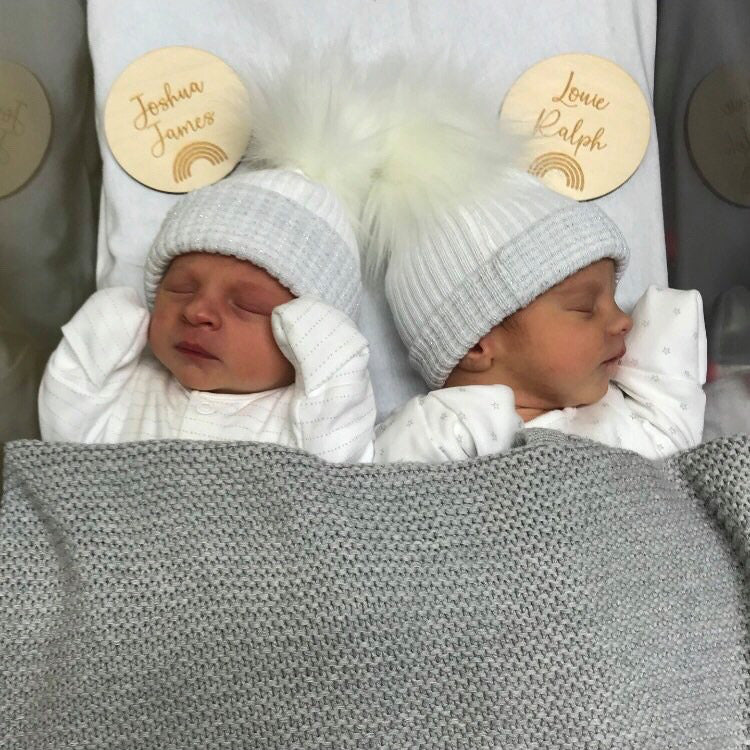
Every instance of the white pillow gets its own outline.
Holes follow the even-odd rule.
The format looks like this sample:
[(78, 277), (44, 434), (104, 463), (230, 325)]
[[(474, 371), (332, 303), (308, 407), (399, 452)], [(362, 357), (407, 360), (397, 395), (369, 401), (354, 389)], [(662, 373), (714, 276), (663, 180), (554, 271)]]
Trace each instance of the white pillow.
[[(88, 0), (89, 34), (95, 73), (97, 116), (104, 165), (97, 275), (98, 287), (127, 284), (142, 292), (142, 263), (166, 211), (177, 197), (150, 190), (130, 178), (114, 161), (102, 133), (102, 109), (114, 79), (129, 63), (150, 50), (169, 45), (190, 45), (210, 51), (239, 71), (247, 59), (260, 64), (277, 58), (283, 46), (282, 39), (339, 40), (347, 31), (354, 50), (365, 62), (387, 51), (449, 51), (459, 63), (475, 68), (479, 80), (497, 97), (498, 107), (512, 82), (531, 65), (545, 57), (568, 52), (586, 52), (613, 59), (639, 83), (650, 104), (652, 98), (656, 21), (656, 0), (535, 0), (414, 0), (317, 0), (313, 3), (296, 0), (165, 0), (131, 0), (114, 3), (109, 0)], [(650, 283), (667, 285), (656, 135), (652, 120), (652, 137), (643, 163), (628, 182), (598, 202), (624, 232), (631, 246), (632, 262), (618, 292), (618, 301), (628, 311)], [(375, 295), (366, 300), (359, 325), (372, 344), (371, 373), (380, 417), (426, 387), (411, 369), (381, 295)]]

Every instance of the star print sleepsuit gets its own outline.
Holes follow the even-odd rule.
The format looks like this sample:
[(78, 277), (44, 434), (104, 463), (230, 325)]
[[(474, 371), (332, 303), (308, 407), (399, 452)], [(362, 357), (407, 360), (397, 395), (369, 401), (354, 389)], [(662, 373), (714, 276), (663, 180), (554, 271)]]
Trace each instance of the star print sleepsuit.
[(471, 458), (509, 449), (516, 430), (535, 427), (554, 429), (635, 451), (649, 458), (658, 459), (701, 442), (705, 410), (706, 338), (701, 295), (695, 290), (660, 289), (652, 285), (640, 299), (632, 312), (633, 326), (626, 337), (627, 354), (619, 363), (604, 397), (594, 404), (550, 411), (524, 424), (516, 411), (513, 391), (505, 385), (484, 385), (440, 389), (414, 398), (376, 429), (375, 458), (377, 462), (404, 461), (438, 462)]
[(50, 358), (40, 387), (39, 406), (41, 433), (44, 440), (93, 443), (105, 443), (164, 438), (181, 438), (199, 440), (250, 440), (300, 448), (331, 462), (371, 461), (375, 405), (367, 368), (369, 353), (367, 342), (347, 315), (312, 297), (301, 297), (273, 309), (272, 328), (276, 343), (295, 368), (297, 380), (290, 386), (252, 394), (227, 394), (186, 390), (147, 348), (149, 314), (133, 289), (121, 287), (96, 291), (63, 329), (63, 340)]

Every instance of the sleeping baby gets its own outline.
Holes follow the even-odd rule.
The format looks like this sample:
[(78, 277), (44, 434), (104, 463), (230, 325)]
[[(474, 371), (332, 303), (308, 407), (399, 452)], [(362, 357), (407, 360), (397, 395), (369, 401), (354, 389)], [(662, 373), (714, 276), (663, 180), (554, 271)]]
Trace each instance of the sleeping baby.
[[(353, 224), (357, 201), (351, 190), (347, 205), (332, 186), (358, 168), (369, 175), (370, 169), (356, 154), (333, 154), (347, 165), (347, 175), (320, 166), (333, 151), (326, 144), (336, 112), (335, 94), (310, 84), (312, 77), (298, 77), (301, 95), (292, 101), (287, 95), (277, 108), (271, 95), (264, 110), (256, 100), (253, 141), (246, 162), (225, 179), (181, 197), (168, 213), (151, 248), (145, 266), (146, 307), (132, 288), (109, 288), (96, 292), (63, 329), (64, 338), (47, 365), (39, 393), (40, 426), (44, 440), (87, 442), (116, 442), (160, 438), (263, 441), (300, 448), (333, 463), (371, 460), (375, 407), (368, 371), (368, 344), (353, 322), (361, 297), (359, 250)], [(350, 147), (366, 157), (367, 143), (357, 144), (356, 134), (349, 137)], [(322, 117), (310, 116), (310, 107), (326, 108)], [(287, 94), (299, 84), (287, 82)], [(254, 168), (262, 161), (272, 168)]]
[[(435, 462), (466, 459), (509, 449), (515, 432), (528, 426), (555, 429), (659, 458), (701, 442), (705, 401), (706, 341), (700, 293), (649, 287), (628, 316), (617, 304), (614, 293), (630, 256), (620, 229), (595, 205), (564, 197), (508, 163), (516, 144), (485, 116), (486, 106), (471, 107), (441, 92), (420, 112), (413, 103), (425, 95), (413, 96), (393, 129), (390, 164), (387, 157), (367, 209), (373, 228), (372, 265), (376, 270), (386, 265), (386, 295), (411, 361), (427, 382), (430, 394), (413, 398), (376, 429), (375, 460)], [(403, 154), (416, 140), (422, 146), (419, 161)]]

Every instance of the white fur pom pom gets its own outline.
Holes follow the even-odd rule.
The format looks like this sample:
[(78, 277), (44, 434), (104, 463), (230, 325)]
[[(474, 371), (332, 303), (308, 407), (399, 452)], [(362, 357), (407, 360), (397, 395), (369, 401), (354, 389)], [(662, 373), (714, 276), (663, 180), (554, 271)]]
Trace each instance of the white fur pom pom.
[(364, 265), (371, 280), (383, 274), (391, 256), (408, 250), (419, 242), (436, 220), (481, 197), (491, 190), (495, 196), (502, 190), (503, 174), (514, 167), (522, 149), (522, 140), (500, 125), (496, 110), (487, 97), (479, 93), (468, 73), (438, 65), (417, 65), (404, 62), (392, 68), (386, 127), (383, 140), (383, 156), (363, 211), (363, 224), (368, 234)]
[(285, 64), (274, 70), (256, 74), (253, 83), (255, 105), (252, 136), (244, 160), (255, 168), (296, 170), (329, 188), (347, 208), (354, 227), (358, 229), (362, 205), (370, 187), (373, 173), (380, 160), (379, 137), (382, 132), (382, 122), (378, 117), (379, 109), (371, 105), (380, 95), (368, 70), (353, 63), (347, 44), (343, 42), (321, 51), (299, 46), (290, 50)]

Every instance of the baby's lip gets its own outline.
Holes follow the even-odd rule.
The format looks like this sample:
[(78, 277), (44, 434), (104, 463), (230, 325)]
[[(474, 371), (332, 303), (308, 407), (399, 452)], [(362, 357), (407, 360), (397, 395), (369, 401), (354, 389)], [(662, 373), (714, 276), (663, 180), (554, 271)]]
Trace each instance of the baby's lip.
[(626, 347), (623, 347), (618, 354), (607, 360), (605, 361), (608, 362), (615, 362), (618, 360), (622, 359), (626, 353)]
[(185, 341), (181, 341), (174, 347), (178, 350), (185, 353), (211, 359), (218, 359), (218, 358), (195, 342)]

